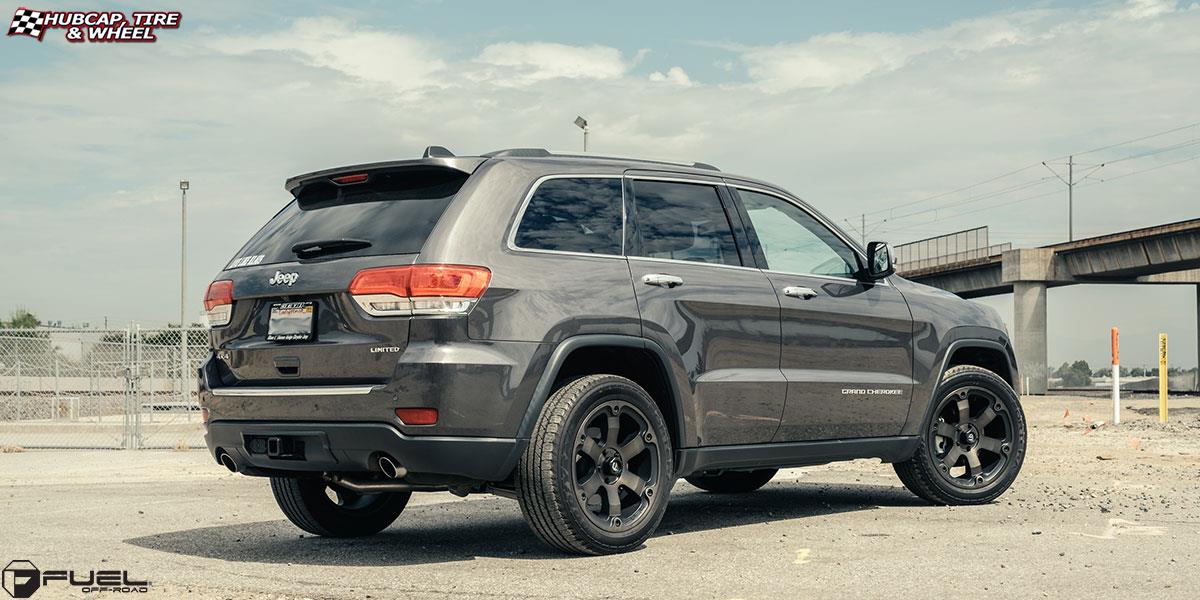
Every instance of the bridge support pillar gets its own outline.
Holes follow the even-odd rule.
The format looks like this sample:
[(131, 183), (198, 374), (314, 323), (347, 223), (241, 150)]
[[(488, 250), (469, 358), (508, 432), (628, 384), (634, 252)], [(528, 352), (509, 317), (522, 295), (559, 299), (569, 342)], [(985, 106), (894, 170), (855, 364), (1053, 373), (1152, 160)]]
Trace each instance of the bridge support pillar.
[(1021, 381), (1021, 391), (1026, 394), (1041, 395), (1046, 394), (1049, 371), (1047, 361), (1047, 284), (1056, 280), (1057, 267), (1053, 250), (1048, 248), (1007, 250), (1002, 256), (1002, 280), (1013, 284), (1015, 330), (1013, 334)]
[(1044, 395), (1047, 390), (1048, 367), (1047, 362), (1047, 287), (1045, 282), (1014, 282), (1014, 341), (1021, 380), (1020, 384), (1023, 394)]

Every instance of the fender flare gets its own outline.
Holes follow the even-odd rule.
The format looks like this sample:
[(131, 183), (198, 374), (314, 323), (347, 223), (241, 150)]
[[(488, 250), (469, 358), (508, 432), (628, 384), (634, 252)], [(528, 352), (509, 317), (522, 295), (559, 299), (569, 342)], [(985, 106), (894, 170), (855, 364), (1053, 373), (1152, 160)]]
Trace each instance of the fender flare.
[(918, 432), (923, 431), (931, 416), (931, 412), (936, 404), (936, 395), (948, 366), (949, 361), (956, 351), (963, 348), (985, 348), (998, 351), (1002, 354), (1009, 371), (1009, 376), (1014, 383), (1018, 382), (1018, 373), (1015, 362), (1015, 358), (1011, 349), (1011, 345), (990, 339), (976, 338), (963, 338), (951, 342), (942, 356), (941, 364), (925, 407), (921, 421), (918, 425)]
[(681, 437), (684, 431), (683, 410), (677, 384), (671, 374), (670, 368), (671, 362), (666, 352), (658, 343), (642, 337), (613, 334), (584, 334), (566, 338), (555, 347), (537, 384), (525, 414), (518, 429), (517, 436), (523, 451), (524, 442), (529, 439), (542, 409), (552, 393), (552, 387), (558, 377), (558, 373), (569, 355), (576, 350), (589, 347), (610, 346), (625, 347), (649, 351), (657, 356), (667, 383), (669, 398), (663, 399), (671, 404), (673, 409), (675, 430)]

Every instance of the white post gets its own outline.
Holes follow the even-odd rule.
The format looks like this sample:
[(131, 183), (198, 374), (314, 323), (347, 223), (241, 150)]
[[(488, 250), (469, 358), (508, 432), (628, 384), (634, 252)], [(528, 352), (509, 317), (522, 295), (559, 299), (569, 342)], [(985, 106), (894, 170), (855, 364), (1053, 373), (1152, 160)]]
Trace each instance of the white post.
[(1112, 327), (1111, 332), (1112, 356), (1112, 390), (1113, 412), (1113, 424), (1120, 424), (1121, 413), (1120, 412), (1120, 390), (1119, 386), (1120, 378), (1119, 355), (1119, 335), (1117, 327)]

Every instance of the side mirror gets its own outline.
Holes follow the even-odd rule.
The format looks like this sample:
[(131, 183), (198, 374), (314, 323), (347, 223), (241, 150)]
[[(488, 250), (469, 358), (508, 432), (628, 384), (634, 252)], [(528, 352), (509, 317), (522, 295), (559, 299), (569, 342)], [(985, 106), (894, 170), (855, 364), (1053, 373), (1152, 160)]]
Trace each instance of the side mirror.
[(886, 242), (872, 241), (867, 245), (867, 266), (865, 270), (865, 274), (867, 279), (874, 281), (882, 279), (892, 275), (895, 271), (891, 248)]

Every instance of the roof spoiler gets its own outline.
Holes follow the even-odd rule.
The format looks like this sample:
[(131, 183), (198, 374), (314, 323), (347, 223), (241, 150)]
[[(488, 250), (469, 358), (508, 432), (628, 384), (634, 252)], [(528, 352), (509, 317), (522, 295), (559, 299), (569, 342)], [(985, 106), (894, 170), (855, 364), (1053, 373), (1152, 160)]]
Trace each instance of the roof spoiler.
[[(336, 176), (378, 171), (390, 171), (411, 168), (438, 168), (455, 170), (469, 175), (489, 159), (481, 157), (457, 157), (442, 147), (432, 146), (426, 150), (422, 159), (416, 159), (351, 165), (307, 173), (288, 178), (285, 183), (285, 189), (296, 196), (302, 186), (321, 180), (328, 180)], [(445, 152), (444, 156), (438, 152)]]

